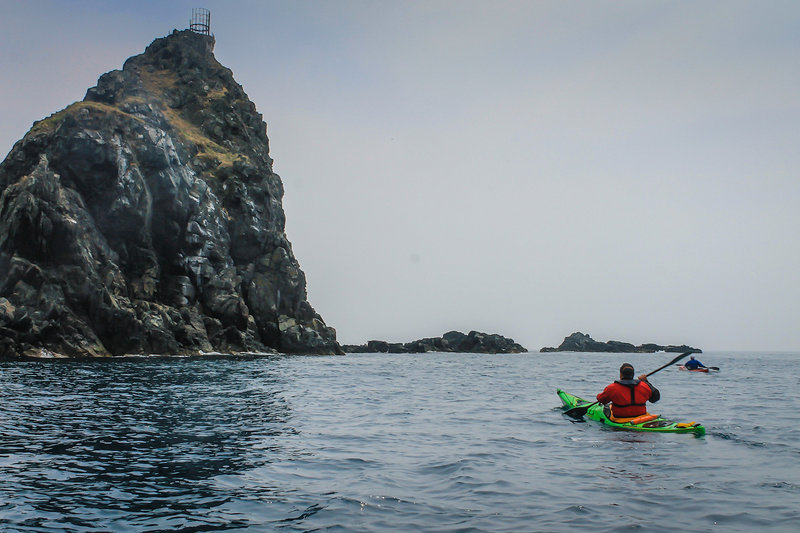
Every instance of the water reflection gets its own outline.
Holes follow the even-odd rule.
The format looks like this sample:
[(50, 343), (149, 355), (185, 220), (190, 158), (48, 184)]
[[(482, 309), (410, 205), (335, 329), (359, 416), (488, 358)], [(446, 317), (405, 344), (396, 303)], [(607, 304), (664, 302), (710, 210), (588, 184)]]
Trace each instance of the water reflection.
[[(84, 529), (96, 521), (121, 520), (131, 526), (190, 527), (196, 530), (241, 526), (247, 523), (224, 505), (235, 496), (219, 491), (217, 476), (235, 476), (270, 463), (272, 455), (282, 452), (279, 437), (293, 434), (291, 406), (285, 398), (286, 382), (263, 358), (249, 361), (207, 360), (139, 360), (129, 361), (46, 361), (4, 367), (0, 383), (0, 472), (2, 500), (14, 504), (17, 510), (38, 517), (28, 527), (46, 527), (56, 521)], [(278, 489), (262, 482), (248, 488), (248, 498), (273, 498)], [(180, 524), (170, 522), (180, 516)], [(0, 521), (6, 512), (0, 509)]]

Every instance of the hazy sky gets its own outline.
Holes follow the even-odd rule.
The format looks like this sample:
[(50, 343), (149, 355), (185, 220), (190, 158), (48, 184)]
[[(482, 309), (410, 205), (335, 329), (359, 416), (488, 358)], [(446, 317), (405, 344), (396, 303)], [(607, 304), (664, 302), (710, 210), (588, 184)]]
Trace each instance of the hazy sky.
[(192, 7), (210, 7), (218, 61), (230, 68), (266, 120), (275, 170), (284, 180), (288, 236), (308, 280), (309, 300), (345, 344), (374, 339), (409, 341), (455, 329), (502, 333), (532, 350), (559, 344), (570, 332), (581, 331), (598, 340), (694, 345), (707, 350), (800, 350), (800, 2), (792, 1), (366, 1), (20, 1), (0, 0), (0, 158), (38, 120), (80, 99), (102, 73), (116, 69), (158, 37), (187, 27)]

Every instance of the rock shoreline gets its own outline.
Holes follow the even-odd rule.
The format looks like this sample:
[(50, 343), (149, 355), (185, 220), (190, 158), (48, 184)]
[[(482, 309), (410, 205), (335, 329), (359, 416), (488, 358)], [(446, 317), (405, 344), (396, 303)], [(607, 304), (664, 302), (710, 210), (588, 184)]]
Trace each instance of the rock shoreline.
[(557, 347), (544, 347), (539, 350), (544, 353), (553, 352), (593, 352), (616, 353), (652, 353), (662, 351), (667, 352), (686, 353), (684, 352), (702, 353), (701, 349), (696, 348), (686, 345), (661, 345), (649, 343), (636, 346), (630, 343), (612, 340), (607, 342), (602, 342), (592, 339), (589, 335), (579, 332), (575, 332), (565, 338), (561, 345)]
[(342, 345), (342, 349), (347, 353), (391, 353), (398, 354), (437, 352), (479, 353), (495, 354), (526, 353), (527, 349), (513, 340), (497, 334), (490, 334), (472, 331), (467, 334), (456, 331), (451, 331), (446, 333), (441, 337), (424, 338), (406, 343), (391, 343), (386, 341), (372, 340), (360, 345)]

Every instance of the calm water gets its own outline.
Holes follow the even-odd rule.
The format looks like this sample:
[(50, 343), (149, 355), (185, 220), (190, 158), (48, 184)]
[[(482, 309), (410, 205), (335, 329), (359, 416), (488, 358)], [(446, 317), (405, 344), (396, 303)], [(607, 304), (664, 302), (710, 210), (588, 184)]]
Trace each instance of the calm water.
[(707, 436), (634, 434), (607, 429), (592, 422), (573, 423), (561, 415), (555, 387), (590, 397), (613, 379), (621, 362), (631, 361), (641, 373), (654, 370), (676, 354), (622, 355), (576, 354), (471, 355), (446, 354), (194, 359), (168, 358), (89, 362), (59, 361), (0, 363), (0, 530), (7, 531), (482, 531), (496, 532), (545, 531), (796, 531), (800, 529), (800, 429), (793, 423), (800, 404), (800, 354), (705, 353), (699, 359), (723, 370), (716, 374), (685, 373), (670, 367), (650, 378), (664, 398), (650, 410), (675, 419), (705, 423)]

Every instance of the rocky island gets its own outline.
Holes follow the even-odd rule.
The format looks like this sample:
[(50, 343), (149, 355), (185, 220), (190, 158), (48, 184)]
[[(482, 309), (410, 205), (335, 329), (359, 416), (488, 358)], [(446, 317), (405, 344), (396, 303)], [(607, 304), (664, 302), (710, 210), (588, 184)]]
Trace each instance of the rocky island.
[(617, 341), (600, 342), (593, 339), (588, 335), (580, 332), (575, 332), (565, 338), (561, 345), (556, 348), (552, 347), (545, 347), (541, 348), (540, 352), (562, 352), (566, 351), (575, 352), (596, 352), (619, 353), (652, 353), (661, 351), (683, 353), (687, 352), (702, 353), (702, 350), (685, 345), (676, 346), (672, 345), (665, 346), (651, 343), (637, 346), (630, 343)]
[(385, 341), (373, 340), (361, 345), (342, 345), (343, 350), (347, 353), (416, 353), (439, 352), (480, 353), (526, 353), (527, 349), (510, 339), (497, 334), (488, 334), (475, 331), (471, 331), (467, 334), (456, 331), (451, 331), (446, 333), (441, 337), (426, 338), (406, 343), (390, 343)]
[(125, 61), (123, 68), (103, 75), (82, 100), (34, 124), (0, 165), (0, 358), (49, 355), (83, 357), (135, 354), (195, 354), (208, 351), (343, 354), (334, 332), (307, 301), (306, 280), (284, 231), (283, 185), (272, 164), (265, 122), (230, 71), (214, 59), (214, 36), (177, 30)]

